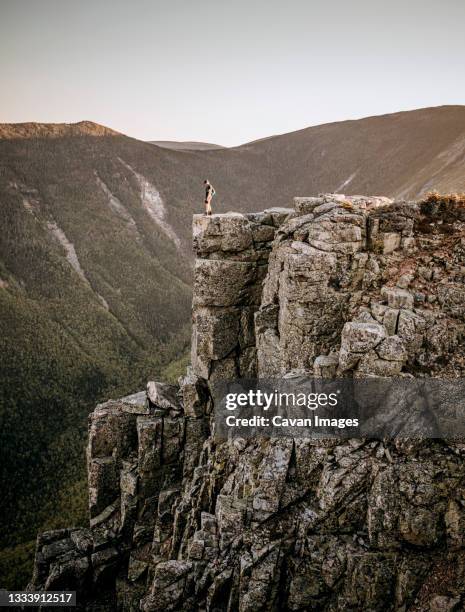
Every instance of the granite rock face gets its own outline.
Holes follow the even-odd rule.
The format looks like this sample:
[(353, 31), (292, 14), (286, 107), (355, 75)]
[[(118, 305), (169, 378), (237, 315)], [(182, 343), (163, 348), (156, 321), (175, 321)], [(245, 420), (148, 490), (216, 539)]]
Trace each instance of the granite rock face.
[(217, 441), (212, 430), (214, 409), (210, 386), (222, 378), (284, 376), (293, 370), (324, 377), (415, 376), (457, 377), (465, 375), (465, 224), (459, 219), (440, 232), (418, 203), (393, 203), (387, 199), (331, 194), (309, 198), (296, 198), (294, 209), (275, 209), (247, 215), (230, 214), (194, 217), (194, 247), (197, 257), (194, 283), (192, 365), (177, 386), (150, 381), (145, 392), (99, 405), (90, 416), (88, 449), (90, 527), (49, 532), (39, 535), (31, 589), (77, 589), (82, 610), (223, 610), (245, 612), (263, 610), (379, 611), (420, 612), (465, 609), (465, 443), (428, 440), (346, 440), (264, 439)]
[(256, 356), (254, 316), (260, 306), (263, 281), (267, 273), (270, 251), (278, 226), (294, 211), (281, 209), (245, 215), (231, 213), (227, 215), (195, 215), (193, 223), (194, 247), (197, 256), (194, 272), (192, 367), (195, 374), (205, 379), (216, 380), (223, 378), (256, 377)]

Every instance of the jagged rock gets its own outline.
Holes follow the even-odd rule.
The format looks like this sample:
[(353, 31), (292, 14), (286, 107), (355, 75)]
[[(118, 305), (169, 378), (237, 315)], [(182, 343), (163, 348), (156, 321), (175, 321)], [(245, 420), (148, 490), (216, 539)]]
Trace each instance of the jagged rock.
[(239, 376), (239, 370), (236, 355), (231, 355), (222, 360), (216, 361), (212, 361), (210, 370), (209, 379), (210, 383), (213, 384), (222, 381), (231, 381), (235, 379)]
[(404, 274), (399, 277), (396, 284), (397, 286), (398, 287), (402, 289), (407, 289), (412, 281), (414, 277), (412, 274)]
[[(257, 341), (257, 359), (259, 367), (259, 376), (264, 377), (275, 377), (280, 375), (282, 370), (280, 351), (280, 340), (278, 335), (273, 328), (265, 328), (263, 332), (261, 332)], [(260, 315), (256, 320), (260, 321), (261, 317)]]
[(190, 575), (193, 565), (190, 561), (178, 561), (172, 560), (159, 563), (156, 567), (152, 590), (149, 596), (141, 602), (141, 609), (147, 612), (151, 612), (157, 610), (173, 610), (180, 604), (187, 599), (186, 594), (188, 593), (191, 580)]
[[(104, 508), (99, 514), (92, 514), (92, 498), (89, 499), (89, 503), (91, 516), (90, 521), (90, 527), (92, 528), (100, 525), (103, 523), (109, 523), (111, 518), (113, 519), (118, 509), (119, 505), (119, 500), (117, 496), (113, 502), (106, 506)], [(119, 493), (115, 487), (115, 494)], [(90, 491), (92, 490), (90, 487)]]
[(193, 241), (194, 249), (199, 255), (219, 251), (223, 252), (236, 251), (243, 251), (252, 245), (253, 240), (252, 229), (250, 222), (245, 216), (239, 213), (228, 213), (225, 215), (214, 215), (210, 216), (200, 215), (194, 215), (193, 224)]
[(322, 355), (317, 357), (314, 362), (314, 374), (316, 377), (329, 378), (333, 378), (336, 374), (337, 368), (339, 361), (339, 354), (333, 353), (329, 355)]
[(149, 497), (157, 492), (160, 486), (160, 478), (159, 471), (162, 464), (162, 459), (164, 431), (164, 419), (160, 416), (146, 416), (137, 418), (138, 448), (138, 463), (139, 487), (145, 496)]
[(230, 306), (237, 305), (247, 302), (247, 297), (249, 297), (248, 288), (255, 280), (257, 272), (257, 267), (255, 263), (221, 260), (196, 260), (194, 275), (194, 305), (199, 306)]
[(253, 224), (251, 228), (252, 230), (252, 234), (253, 242), (256, 243), (269, 242), (273, 240), (275, 235), (276, 228), (272, 226), (268, 225), (257, 224)]
[(271, 215), (273, 222), (274, 227), (278, 227), (288, 219), (290, 215), (294, 214), (294, 209), (281, 207), (273, 207), (265, 210), (264, 212)]
[(54, 559), (59, 556), (69, 552), (74, 549), (74, 545), (72, 540), (69, 538), (60, 540), (54, 541), (49, 544), (45, 544), (42, 549), (42, 554), (44, 559), (48, 561)]
[(383, 254), (387, 254), (391, 253), (400, 247), (402, 238), (400, 234), (394, 232), (390, 233), (382, 233), (382, 250)]
[(124, 402), (109, 401), (105, 404), (98, 405), (96, 409), (90, 416), (88, 454), (89, 457), (97, 458), (111, 457), (118, 458), (125, 455), (133, 446), (136, 437), (135, 418), (131, 413), (127, 413), (124, 409)]
[(208, 387), (204, 381), (206, 380), (195, 375), (192, 368), (188, 368), (186, 375), (180, 380), (180, 385), (182, 396), (182, 403), (186, 416), (192, 418), (199, 418), (204, 416), (208, 413), (209, 405), (209, 396)]
[(49, 574), (45, 583), (45, 591), (57, 591), (65, 589), (80, 590), (82, 589), (88, 576), (90, 567), (89, 560), (85, 557), (81, 557), (61, 563), (55, 563), (50, 566)]
[(260, 212), (245, 213), (246, 218), (252, 222), (258, 224), (264, 225), (273, 226), (273, 220), (271, 212), (264, 211)]
[(450, 597), (443, 595), (436, 595), (430, 600), (428, 608), (429, 612), (453, 612), (459, 610), (460, 601), (460, 597)]
[(240, 378), (244, 378), (251, 379), (256, 377), (256, 373), (257, 352), (255, 347), (251, 347), (243, 349), (239, 357), (239, 364), (238, 373)]
[(463, 317), (465, 313), (465, 290), (462, 284), (450, 283), (438, 285), (438, 299), (443, 309), (449, 312), (455, 316)]
[(423, 335), (426, 328), (426, 322), (422, 317), (410, 310), (400, 310), (397, 323), (397, 335), (402, 338), (409, 353), (414, 353), (419, 350), (423, 342)]
[(119, 478), (116, 460), (112, 457), (92, 459), (89, 463), (89, 467), (88, 472), (89, 476), (88, 480), (89, 490), (89, 507), (91, 518), (93, 518), (100, 514), (119, 494)]
[(120, 556), (116, 548), (111, 547), (104, 550), (99, 551), (92, 554), (91, 559), (93, 571), (93, 580), (95, 585), (101, 585), (110, 580), (113, 576), (119, 560)]
[(361, 553), (349, 554), (347, 562), (347, 576), (345, 582), (345, 591), (337, 602), (341, 609), (370, 610), (381, 610), (386, 609), (386, 603), (389, 599), (394, 588), (395, 578), (396, 557), (389, 553), (363, 552)]
[(89, 553), (92, 549), (93, 545), (93, 541), (92, 532), (88, 529), (71, 530), (70, 537), (76, 549), (81, 553), (85, 554)]
[(387, 306), (378, 302), (372, 302), (371, 305), (371, 313), (374, 319), (380, 323), (383, 323), (385, 314), (388, 309)]
[(121, 403), (123, 411), (138, 414), (149, 414), (149, 408), (146, 393), (142, 391), (125, 397), (118, 401)]
[(178, 413), (183, 410), (178, 397), (179, 389), (177, 386), (159, 382), (151, 381), (147, 383), (147, 397), (154, 406), (161, 409)]
[[(192, 365), (176, 387), (152, 381), (145, 392), (99, 405), (89, 417), (88, 465), (90, 528), (60, 530), (39, 535), (31, 589), (77, 589), (83, 609), (100, 611), (247, 610), (396, 611), (461, 610), (465, 600), (465, 512), (463, 444), (413, 438), (377, 441), (362, 439), (218, 439), (215, 434), (213, 389), (216, 381), (246, 376), (283, 377), (309, 374), (325, 377), (407, 377), (418, 372), (439, 377), (465, 376), (463, 285), (465, 264), (463, 220), (450, 225), (450, 234), (435, 234), (429, 219), (416, 203), (392, 203), (384, 198), (324, 194), (316, 198), (296, 198), (293, 209), (271, 209), (262, 213), (199, 216), (194, 219), (194, 246), (197, 256), (194, 278)], [(416, 407), (414, 396), (392, 400), (392, 418)], [(425, 300), (414, 299), (421, 292)]]
[(383, 341), (386, 336), (386, 332), (383, 326), (377, 323), (372, 322), (364, 323), (350, 322), (345, 324), (343, 329), (341, 338), (343, 347), (350, 353), (364, 353), (379, 345)]
[(120, 486), (121, 502), (120, 506), (121, 522), (120, 528), (122, 532), (129, 532), (134, 525), (137, 513), (139, 476), (138, 478), (138, 463), (135, 461), (123, 461), (120, 476)]
[(387, 303), (390, 308), (397, 309), (401, 308), (412, 309), (413, 307), (413, 295), (408, 291), (404, 289), (397, 287), (383, 287), (381, 292), (381, 296), (387, 300)]
[(204, 418), (202, 419), (191, 419), (186, 421), (185, 426), (184, 458), (183, 467), (183, 475), (191, 477), (198, 462), (205, 440), (207, 439), (210, 432), (210, 427), (209, 420)]
[(221, 359), (225, 357), (235, 348), (239, 341), (240, 313), (238, 309), (230, 308), (221, 310), (204, 308), (198, 308), (194, 315), (194, 320), (196, 332), (195, 348), (199, 359), (205, 362)]
[(128, 568), (128, 572), (127, 576), (129, 581), (135, 582), (141, 579), (146, 573), (148, 569), (148, 563), (140, 560), (132, 556), (131, 556), (129, 560)]
[(465, 548), (465, 512), (463, 508), (463, 499), (459, 502), (450, 499), (445, 517), (445, 521), (447, 532), (449, 546), (452, 550), (456, 549), (459, 550)]
[(383, 325), (375, 322), (349, 322), (344, 325), (341, 337), (341, 347), (339, 355), (339, 371), (344, 372), (354, 368), (363, 357), (363, 363), (373, 361), (373, 356), (376, 360), (377, 355), (373, 351), (370, 356), (370, 351), (376, 347), (383, 341), (386, 336), (386, 331)]
[(399, 310), (391, 308), (386, 308), (382, 321), (385, 328), (389, 336), (394, 335), (398, 332), (397, 331), (399, 318)]
[(399, 375), (401, 371), (403, 363), (402, 361), (394, 360), (387, 360), (378, 358), (376, 351), (370, 351), (362, 356), (357, 363), (357, 366), (355, 375), (357, 378), (370, 376), (383, 377), (393, 377)]
[(324, 202), (323, 198), (319, 197), (294, 197), (294, 208), (298, 215), (305, 215), (313, 212), (314, 209), (319, 206)]
[(407, 357), (407, 352), (403, 341), (400, 337), (396, 335), (392, 335), (385, 339), (377, 346), (376, 351), (377, 355), (382, 359), (389, 361), (393, 361), (404, 362)]
[(246, 505), (244, 500), (235, 500), (225, 495), (218, 495), (216, 502), (216, 519), (219, 533), (222, 539), (223, 545), (223, 549), (233, 539), (241, 533)]

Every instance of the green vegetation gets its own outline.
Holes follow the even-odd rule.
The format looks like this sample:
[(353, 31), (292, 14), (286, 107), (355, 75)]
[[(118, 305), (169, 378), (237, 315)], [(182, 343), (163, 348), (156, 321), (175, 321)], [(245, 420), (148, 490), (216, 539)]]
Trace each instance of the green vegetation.
[(171, 362), (162, 372), (161, 379), (167, 382), (174, 383), (178, 381), (179, 377), (186, 373), (186, 369), (190, 362), (190, 353), (186, 352), (183, 356)]
[(1, 550), (0, 557), (0, 576), (1, 584), (8, 587), (12, 590), (21, 590), (30, 581), (32, 573), (35, 547), (35, 540), (31, 540), (12, 547), (8, 547)]
[[(189, 345), (191, 292), (190, 287), (190, 264), (147, 214), (140, 201), (140, 192), (132, 174), (118, 161), (114, 146), (106, 138), (76, 137), (56, 140), (38, 139), (0, 142), (0, 219), (2, 230), (0, 249), (0, 479), (3, 487), (0, 514), (0, 587), (22, 588), (29, 579), (37, 530), (83, 524), (86, 519), (87, 493), (84, 455), (88, 414), (96, 403), (144, 389), (147, 379), (177, 378)], [(96, 182), (95, 170), (135, 221), (131, 225), (108, 205), (108, 197)], [(50, 229), (53, 222), (75, 248), (85, 279), (70, 265), (66, 250)]]

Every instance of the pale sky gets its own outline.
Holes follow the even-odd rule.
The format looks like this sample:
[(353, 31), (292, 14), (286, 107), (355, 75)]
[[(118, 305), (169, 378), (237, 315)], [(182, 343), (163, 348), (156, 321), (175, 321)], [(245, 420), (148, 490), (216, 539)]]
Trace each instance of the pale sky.
[(445, 104), (465, 104), (465, 0), (29, 0), (0, 0), (0, 122), (73, 122), (89, 119), (144, 140), (201, 140), (230, 146), (278, 133), (282, 133), (322, 123)]

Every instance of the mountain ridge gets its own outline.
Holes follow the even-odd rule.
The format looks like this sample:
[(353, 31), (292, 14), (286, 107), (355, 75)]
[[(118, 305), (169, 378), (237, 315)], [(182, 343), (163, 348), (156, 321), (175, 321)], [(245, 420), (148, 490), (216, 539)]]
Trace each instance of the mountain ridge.
[[(256, 144), (271, 139), (302, 133), (315, 128), (323, 128), (329, 126), (338, 126), (366, 121), (390, 118), (391, 119), (405, 115), (449, 109), (465, 111), (465, 105), (455, 104), (424, 107), (416, 109), (404, 110), (388, 113), (376, 114), (358, 118), (333, 121), (308, 125), (308, 126), (287, 132), (265, 136), (230, 147), (202, 141), (152, 140), (144, 141), (158, 146), (175, 149), (179, 148), (184, 149), (194, 144), (193, 150), (201, 150), (207, 146), (207, 150), (222, 149), (228, 149), (232, 150)], [(52, 135), (64, 135), (68, 132), (78, 134), (95, 135), (123, 135), (136, 140), (141, 140), (107, 126), (91, 120), (82, 120), (77, 122), (0, 122), (0, 138), (7, 139), (15, 137), (16, 131), (24, 137), (39, 135), (41, 131), (47, 136), (47, 131)], [(31, 134), (27, 135), (27, 130), (33, 130)], [(202, 147), (198, 149), (194, 145)]]
[[(1, 547), (31, 540), (44, 518), (46, 500), (60, 494), (60, 482), (83, 479), (84, 468), (81, 450), (87, 414), (94, 402), (136, 391), (143, 380), (164, 378), (167, 366), (173, 379), (179, 374), (176, 363), (185, 356), (190, 340), (192, 257), (191, 215), (204, 211), (204, 177), (215, 185), (214, 212), (244, 212), (288, 205), (295, 195), (342, 192), (348, 195), (367, 193), (405, 199), (419, 199), (426, 191), (465, 191), (465, 106), (447, 106), (312, 127), (233, 148), (201, 151), (163, 149), (90, 122), (47, 127), (39, 123), (0, 128), (0, 319), (1, 381), (3, 393), (0, 404), (0, 466), (8, 495), (2, 507), (0, 542)], [(67, 525), (70, 511), (81, 504), (72, 500), (54, 521), (54, 526)], [(29, 471), (31, 456), (36, 464), (36, 476)]]
[(117, 135), (120, 133), (108, 127), (88, 120), (83, 120), (75, 123), (54, 123), (32, 122), (10, 123), (0, 123), (0, 139), (6, 140), (18, 138), (49, 137), (56, 137), (86, 135), (91, 136), (104, 136)]
[(158, 146), (158, 147), (176, 150), (211, 150), (227, 148), (217, 144), (204, 142), (194, 141), (173, 141), (160, 140), (156, 141), (147, 141), (151, 144)]

